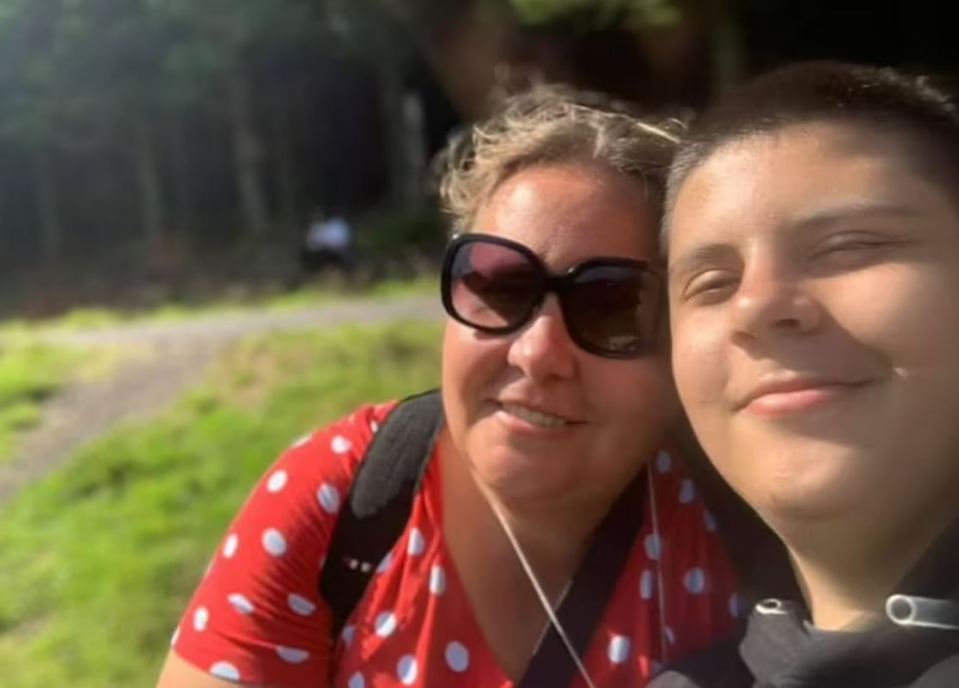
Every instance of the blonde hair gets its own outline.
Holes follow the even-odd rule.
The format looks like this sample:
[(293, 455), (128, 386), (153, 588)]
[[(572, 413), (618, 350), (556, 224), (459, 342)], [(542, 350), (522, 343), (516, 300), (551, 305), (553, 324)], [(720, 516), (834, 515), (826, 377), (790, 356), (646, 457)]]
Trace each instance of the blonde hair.
[(560, 86), (538, 86), (527, 92), (508, 98), (496, 113), (450, 143), (439, 160), (441, 166), (440, 197), (444, 211), (453, 217), (453, 231), (469, 231), (479, 208), (507, 178), (526, 168), (539, 164), (588, 163), (604, 165), (615, 171), (640, 180), (655, 212), (660, 214), (666, 175), (683, 126), (676, 120), (646, 121), (633, 114), (627, 106), (591, 93), (579, 92)]

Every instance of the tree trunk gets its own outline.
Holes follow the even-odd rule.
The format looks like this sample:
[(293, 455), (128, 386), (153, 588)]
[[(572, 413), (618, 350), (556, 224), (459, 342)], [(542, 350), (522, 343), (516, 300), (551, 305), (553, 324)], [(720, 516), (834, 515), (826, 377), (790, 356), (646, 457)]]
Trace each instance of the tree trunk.
[(720, 95), (730, 87), (742, 81), (745, 73), (745, 51), (741, 29), (736, 20), (729, 2), (716, 2), (713, 7), (713, 29), (711, 35), (712, 91), (714, 96)]
[(385, 151), (388, 174), (388, 193), (391, 203), (400, 207), (405, 207), (404, 188), (406, 184), (407, 159), (404, 148), (404, 109), (402, 84), (397, 72), (388, 65), (381, 65), (378, 73), (381, 107), (381, 119), (384, 135)]
[(501, 3), (485, 2), (464, 2), (450, 3), (449, 15), (441, 28), (428, 29), (422, 17), (415, 12), (408, 0), (379, 0), (383, 7), (401, 22), (404, 29), (414, 40), (456, 110), (464, 119), (470, 120), (486, 115), (489, 104), (489, 95), (496, 86), (493, 66), (504, 62), (508, 55), (508, 46), (516, 31), (510, 10)]
[(280, 99), (273, 108), (273, 148), (281, 219), (285, 229), (292, 231), (299, 228), (298, 197), (299, 183), (295, 147), (294, 118), (289, 108), (294, 107), (295, 101), (288, 97)]
[(408, 90), (403, 97), (403, 129), (402, 140), (403, 162), (402, 193), (404, 205), (410, 209), (421, 208), (425, 199), (425, 193), (427, 170), (425, 128), (425, 121), (422, 103), (417, 93)]
[(139, 114), (134, 123), (135, 149), (135, 166), (140, 195), (142, 226), (143, 232), (149, 244), (156, 247), (164, 235), (165, 216), (161, 181), (151, 127), (145, 116)]
[(192, 183), (191, 159), (185, 133), (182, 113), (177, 113), (169, 119), (170, 124), (166, 132), (165, 139), (169, 141), (169, 153), (172, 159), (173, 173), (173, 186), (175, 197), (175, 225), (180, 231), (191, 232), (197, 228), (197, 212)]
[(258, 237), (266, 233), (269, 223), (265, 197), (260, 175), (259, 165), (261, 156), (260, 147), (254, 124), (249, 80), (238, 70), (234, 70), (227, 78), (229, 116), (232, 130), (234, 153), (235, 174), (243, 225), (247, 236)]
[(42, 256), (45, 261), (53, 262), (58, 258), (62, 250), (62, 225), (57, 204), (56, 191), (56, 186), (49, 158), (49, 152), (44, 143), (39, 143), (34, 146), (33, 153), (33, 165), (35, 200), (37, 219), (41, 234), (41, 246)]

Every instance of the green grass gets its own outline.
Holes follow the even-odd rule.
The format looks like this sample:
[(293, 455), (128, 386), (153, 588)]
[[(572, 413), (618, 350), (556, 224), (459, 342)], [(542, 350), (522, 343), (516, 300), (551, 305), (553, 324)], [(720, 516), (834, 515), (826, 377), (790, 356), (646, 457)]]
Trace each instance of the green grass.
[(412, 279), (379, 281), (358, 289), (340, 281), (327, 281), (321, 285), (304, 287), (287, 293), (266, 298), (259, 302), (259, 307), (270, 309), (288, 309), (312, 306), (335, 300), (352, 299), (389, 299), (417, 295), (439, 295), (439, 282), (433, 274)]
[(29, 335), (51, 330), (78, 330), (100, 329), (125, 324), (149, 322), (172, 322), (216, 314), (247, 312), (253, 310), (292, 310), (347, 300), (390, 299), (419, 295), (439, 294), (439, 287), (436, 275), (427, 275), (411, 279), (385, 280), (357, 286), (334, 277), (289, 291), (269, 295), (241, 296), (194, 304), (169, 303), (158, 307), (143, 310), (125, 311), (103, 308), (82, 307), (53, 318), (29, 321), (20, 319), (11, 319), (0, 323), (0, 335), (11, 336)]
[(15, 446), (15, 440), (20, 433), (36, 424), (40, 417), (40, 407), (45, 400), (76, 374), (85, 357), (79, 350), (50, 347), (22, 338), (7, 338), (0, 341), (0, 463), (11, 454)]
[(36, 688), (65, 685), (75, 688), (108, 688), (152, 685), (168, 646), (169, 635), (230, 518), (260, 474), (282, 449), (306, 430), (345, 414), (361, 403), (399, 397), (437, 384), (439, 327), (416, 324), (344, 329), (323, 333), (276, 335), (243, 343), (220, 364), (201, 391), (194, 393), (161, 419), (147, 425), (122, 429), (82, 452), (65, 470), (27, 490), (0, 512), (0, 684), (13, 688)]

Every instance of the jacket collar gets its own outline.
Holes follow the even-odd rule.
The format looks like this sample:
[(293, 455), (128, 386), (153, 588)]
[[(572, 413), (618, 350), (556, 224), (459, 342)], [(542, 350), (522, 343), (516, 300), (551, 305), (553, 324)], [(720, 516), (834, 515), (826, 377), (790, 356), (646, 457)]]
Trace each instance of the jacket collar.
[(898, 586), (886, 604), (887, 618), (875, 628), (854, 632), (827, 632), (817, 630), (810, 625), (808, 613), (803, 605), (789, 601), (765, 600), (756, 605), (749, 619), (745, 635), (740, 646), (740, 655), (755, 677), (771, 686), (814, 687), (865, 685), (872, 686), (908, 684), (931, 666), (952, 655), (959, 654), (959, 524), (957, 520), (938, 538)]

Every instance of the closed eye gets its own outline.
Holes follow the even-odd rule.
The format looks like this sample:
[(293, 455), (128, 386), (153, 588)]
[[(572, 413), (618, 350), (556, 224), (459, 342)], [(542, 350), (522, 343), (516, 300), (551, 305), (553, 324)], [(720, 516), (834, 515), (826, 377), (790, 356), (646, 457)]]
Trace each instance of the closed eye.
[(734, 293), (737, 287), (739, 279), (737, 274), (728, 270), (709, 270), (693, 276), (687, 284), (682, 293), (683, 300), (704, 305), (718, 303), (726, 299)]
[(834, 242), (830, 242), (820, 249), (819, 255), (840, 251), (868, 250), (889, 245), (892, 242), (873, 239), (858, 239), (856, 240), (843, 240)]
[(863, 233), (856, 233), (848, 234), (844, 233), (830, 238), (818, 246), (812, 256), (812, 260), (827, 269), (853, 269), (870, 265), (882, 260), (892, 251), (908, 242), (899, 238)]

